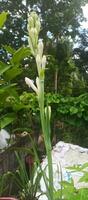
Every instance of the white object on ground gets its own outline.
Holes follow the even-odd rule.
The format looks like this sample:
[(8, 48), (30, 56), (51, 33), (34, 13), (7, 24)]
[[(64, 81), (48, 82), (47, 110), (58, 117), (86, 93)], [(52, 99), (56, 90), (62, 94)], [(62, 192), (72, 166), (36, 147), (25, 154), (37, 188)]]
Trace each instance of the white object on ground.
[(10, 135), (5, 129), (1, 129), (0, 132), (0, 149), (2, 149), (8, 146), (8, 140), (10, 139)]
[[(72, 178), (74, 182), (74, 186), (77, 188), (86, 187), (88, 187), (88, 183), (83, 182), (79, 182), (80, 177), (82, 177), (83, 173), (81, 172), (73, 172), (70, 170), (66, 168), (69, 167), (76, 165), (83, 165), (83, 164), (88, 162), (88, 150), (87, 148), (83, 148), (77, 145), (74, 145), (69, 143), (65, 143), (61, 141), (62, 142), (58, 142), (53, 148), (52, 153), (53, 171), (54, 187), (56, 190), (60, 189), (61, 173), (62, 175), (62, 180), (68, 181)], [(42, 163), (42, 169), (45, 169), (46, 175), (48, 174), (47, 163), (47, 158), (45, 158)], [(46, 191), (46, 187), (43, 179), (42, 177), (40, 183), (41, 191), (45, 192)], [(39, 200), (47, 200), (47, 197), (44, 195), (43, 195), (39, 197)]]

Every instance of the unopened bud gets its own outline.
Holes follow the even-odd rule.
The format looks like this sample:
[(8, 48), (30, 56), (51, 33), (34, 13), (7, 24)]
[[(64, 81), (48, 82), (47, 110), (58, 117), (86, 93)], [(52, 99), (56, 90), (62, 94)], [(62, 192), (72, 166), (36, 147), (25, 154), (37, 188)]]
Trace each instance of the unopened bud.
[(34, 56), (34, 51), (32, 42), (31, 41), (30, 37), (28, 37), (28, 43), (32, 53)]
[(40, 30), (41, 24), (39, 19), (38, 21), (37, 19), (36, 24), (36, 28), (39, 34)]
[(36, 62), (39, 75), (40, 74), (41, 66), (41, 59), (39, 54), (37, 54), (36, 58)]
[(32, 12), (30, 15), (30, 17), (32, 17), (35, 21), (38, 20), (39, 17), (38, 16), (36, 12)]
[(49, 117), (49, 121), (51, 117), (51, 106), (47, 106), (46, 108), (45, 106), (45, 115)]
[(29, 35), (33, 48), (34, 51), (36, 52), (38, 40), (38, 33), (36, 28), (31, 28), (30, 32), (29, 30)]
[(47, 56), (43, 55), (42, 62), (42, 68), (45, 69), (46, 63), (46, 57)]
[(38, 76), (36, 79), (36, 83), (38, 90), (38, 95), (40, 92), (40, 81)]
[(33, 89), (37, 94), (38, 92), (38, 90), (36, 86), (34, 85), (33, 80), (29, 79), (30, 78), (25, 77), (25, 81), (27, 85)]
[(38, 53), (40, 56), (41, 58), (43, 53), (43, 48), (44, 46), (42, 41), (39, 41), (38, 44)]
[(36, 28), (31, 28), (29, 32), (29, 34), (31, 38), (36, 37), (37, 33), (37, 32)]
[(28, 20), (29, 29), (30, 29), (34, 27), (34, 22), (32, 17), (30, 16)]

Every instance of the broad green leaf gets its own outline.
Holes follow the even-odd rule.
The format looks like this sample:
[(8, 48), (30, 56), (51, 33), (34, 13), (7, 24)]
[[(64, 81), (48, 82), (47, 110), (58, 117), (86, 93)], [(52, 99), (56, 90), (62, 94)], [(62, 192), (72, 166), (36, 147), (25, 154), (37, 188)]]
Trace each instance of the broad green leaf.
[(7, 53), (14, 54), (16, 50), (10, 46), (6, 45), (3, 45), (4, 49), (7, 51), (9, 52)]
[(88, 168), (88, 161), (86, 164), (85, 162), (82, 166), (82, 170), (86, 168)]
[(22, 73), (22, 69), (18, 66), (15, 66), (13, 67), (7, 71), (4, 75), (4, 79), (7, 81), (13, 80), (13, 79)]
[(7, 18), (8, 13), (3, 11), (0, 15), (0, 28), (2, 28)]
[(0, 61), (0, 75), (1, 75), (9, 69), (12, 67), (10, 65), (6, 65), (4, 62)]
[(79, 182), (87, 182), (88, 184), (88, 172), (85, 172), (83, 176), (80, 178)]
[(14, 54), (12, 60), (11, 58), (11, 63), (18, 64), (19, 64), (21, 60), (22, 60), (26, 57), (30, 56), (31, 54), (30, 48), (28, 47), (22, 47), (18, 49)]
[(3, 118), (0, 118), (0, 127), (1, 129), (5, 127), (11, 123), (15, 120), (15, 114), (13, 113), (9, 113), (11, 114), (7, 114), (1, 117)]
[(14, 83), (6, 86), (5, 84), (5, 86), (1, 86), (0, 89), (0, 94), (2, 94), (7, 91), (11, 89), (9, 88), (11, 88), (17, 85), (18, 84)]

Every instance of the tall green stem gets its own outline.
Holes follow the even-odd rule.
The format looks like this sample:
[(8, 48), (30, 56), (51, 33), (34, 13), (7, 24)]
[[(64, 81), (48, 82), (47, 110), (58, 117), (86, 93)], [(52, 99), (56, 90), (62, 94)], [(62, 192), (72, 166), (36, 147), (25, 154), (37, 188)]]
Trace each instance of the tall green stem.
[(50, 127), (49, 110), (47, 105), (47, 111), (45, 114), (44, 109), (44, 78), (46, 62), (46, 57), (47, 56), (43, 55), (43, 42), (38, 40), (38, 38), (41, 26), (40, 20), (38, 16), (35, 12), (33, 12), (29, 15), (28, 20), (28, 27), (27, 25), (29, 36), (29, 45), (31, 49), (33, 55), (34, 55), (36, 62), (37, 66), (38, 76), (36, 79), (36, 86), (32, 81), (32, 80), (26, 77), (25, 80), (28, 86), (32, 88), (37, 94), (38, 96), (38, 100), (39, 104), (40, 112), (41, 121), (42, 129), (44, 140), (46, 151), (48, 163), (48, 174), (49, 182), (48, 186), (47, 191), (48, 200), (53, 200), (53, 188), (54, 190), (53, 183), (53, 173), (52, 158), (52, 154), (51, 149), (52, 149), (51, 145), (50, 132)]
[(39, 102), (40, 112), (41, 122), (42, 128), (44, 139), (44, 140), (46, 151), (48, 163), (48, 167), (49, 181), (49, 188), (50, 196), (50, 200), (53, 200), (53, 173), (52, 160), (52, 156), (51, 149), (52, 149), (51, 145), (50, 134), (48, 130), (48, 126), (47, 128), (45, 122), (44, 105), (44, 80), (40, 80), (40, 85), (41, 89), (40, 87)]

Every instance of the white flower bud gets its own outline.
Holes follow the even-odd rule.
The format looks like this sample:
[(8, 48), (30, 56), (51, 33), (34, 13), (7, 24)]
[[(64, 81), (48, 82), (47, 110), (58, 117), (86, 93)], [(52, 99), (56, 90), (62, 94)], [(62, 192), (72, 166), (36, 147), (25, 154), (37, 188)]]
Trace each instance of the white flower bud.
[(38, 53), (40, 56), (41, 58), (43, 53), (43, 48), (44, 46), (42, 41), (39, 41), (38, 44)]
[(38, 33), (36, 28), (31, 28), (29, 32), (29, 36), (34, 50), (36, 52), (38, 40)]
[(46, 63), (46, 57), (47, 56), (43, 55), (42, 60), (42, 68), (45, 69)]
[(38, 76), (36, 79), (36, 84), (38, 89), (38, 93), (40, 93), (40, 81)]
[(41, 59), (39, 54), (37, 54), (36, 58), (36, 62), (39, 75), (40, 74), (41, 66)]
[(36, 28), (39, 34), (40, 30), (41, 24), (39, 19), (38, 21), (37, 19), (36, 24)]
[(28, 43), (32, 53), (34, 56), (34, 51), (32, 43), (30, 37), (28, 37)]
[(38, 16), (36, 12), (32, 12), (30, 15), (30, 17), (32, 17), (35, 21), (38, 20), (39, 17)]
[(51, 106), (47, 106), (46, 108), (45, 106), (45, 115), (49, 117), (49, 121), (51, 117)]
[(29, 32), (30, 37), (32, 38), (36, 37), (37, 33), (37, 29), (35, 28), (31, 28)]
[(34, 28), (34, 21), (32, 17), (29, 17), (28, 20), (28, 26), (27, 27), (28, 31), (32, 28)]
[(25, 77), (25, 81), (26, 83), (29, 87), (30, 88), (31, 87), (37, 94), (38, 92), (38, 90), (36, 86), (34, 85), (33, 80), (29, 79), (30, 78)]

